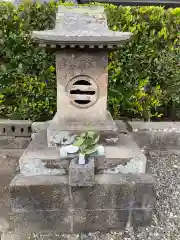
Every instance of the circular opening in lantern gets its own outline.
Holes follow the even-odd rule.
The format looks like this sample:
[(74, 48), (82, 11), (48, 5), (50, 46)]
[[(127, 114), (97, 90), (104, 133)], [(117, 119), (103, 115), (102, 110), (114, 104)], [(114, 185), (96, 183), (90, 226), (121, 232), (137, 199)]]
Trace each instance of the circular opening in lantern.
[(95, 81), (93, 80), (88, 76), (81, 75), (73, 78), (69, 83), (66, 88), (71, 104), (72, 104), (77, 107), (82, 108), (86, 108), (91, 106), (96, 103), (96, 102), (98, 98), (98, 87)]

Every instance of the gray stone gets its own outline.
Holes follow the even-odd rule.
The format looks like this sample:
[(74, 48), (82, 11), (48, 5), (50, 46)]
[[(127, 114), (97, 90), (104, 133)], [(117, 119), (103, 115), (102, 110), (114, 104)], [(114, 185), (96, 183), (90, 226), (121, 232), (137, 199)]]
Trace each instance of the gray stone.
[(134, 174), (145, 173), (146, 169), (146, 156), (142, 153), (140, 149), (133, 139), (132, 135), (130, 134), (119, 134), (119, 139), (116, 145), (110, 146), (105, 146), (105, 157), (101, 156), (102, 157), (97, 157), (95, 162), (96, 170), (99, 172), (104, 172), (104, 170), (110, 173), (132, 173)]
[(16, 233), (28, 233), (46, 231), (54, 231), (58, 230), (60, 232), (70, 232), (71, 230), (71, 219), (70, 215), (68, 211), (47, 210), (25, 211), (21, 211), (13, 213), (11, 215), (11, 220)]
[(38, 132), (46, 130), (48, 126), (50, 121), (45, 121), (47, 122), (32, 122), (31, 126), (32, 132), (33, 133), (38, 133)]
[(103, 210), (112, 209), (128, 209), (130, 210), (133, 200), (134, 202), (133, 187), (134, 185), (129, 182), (122, 182), (118, 184), (114, 183), (115, 184), (110, 184), (109, 185), (108, 180), (106, 184), (101, 184), (97, 182), (91, 187), (81, 188), (77, 189), (76, 187), (72, 187), (71, 192), (72, 190), (72, 200), (73, 208), (76, 209), (82, 209), (86, 210), (99, 209)]
[(94, 170), (95, 172), (94, 165), (94, 158), (90, 157), (89, 157), (87, 162), (85, 165), (81, 165), (77, 163), (77, 159), (73, 159), (70, 164), (69, 167), (69, 184), (72, 186), (92, 186), (94, 183)]
[(0, 146), (1, 148), (10, 149), (25, 149), (28, 145), (30, 143), (31, 139), (30, 137), (23, 137), (7, 136), (0, 136)]
[(13, 180), (10, 185), (9, 189), (11, 205), (13, 212), (23, 211), (50, 210), (55, 210), (55, 209), (67, 211), (71, 204), (69, 193), (68, 179), (67, 176), (44, 176), (26, 177), (21, 175), (17, 175)]
[(56, 134), (58, 135), (55, 135), (53, 140), (56, 145), (61, 145), (59, 146), (66, 145), (72, 144), (75, 140), (75, 137), (77, 136), (73, 135), (69, 135), (71, 134), (67, 131), (62, 131), (60, 132)]
[(1, 240), (27, 240), (27, 236), (26, 235), (22, 235), (16, 234), (12, 232), (13, 233), (7, 232), (9, 233), (3, 233), (1, 236)]
[(74, 47), (74, 45), (102, 45), (106, 45), (110, 44), (112, 48), (116, 45), (126, 41), (133, 35), (128, 32), (115, 32), (108, 29), (106, 16), (104, 12), (104, 8), (100, 6), (82, 6), (78, 7), (70, 6), (59, 6), (57, 15), (56, 20), (56, 24), (55, 29), (51, 30), (41, 31), (34, 31), (33, 35), (36, 40), (41, 43), (55, 44)]
[(131, 223), (134, 228), (140, 227), (144, 227), (150, 225), (152, 220), (153, 210), (151, 209), (146, 208), (144, 209), (132, 209), (131, 218)]
[(91, 211), (77, 210), (75, 210), (73, 217), (74, 222), (73, 227), (74, 232), (82, 232), (82, 229), (84, 230), (83, 232), (93, 232), (97, 231), (108, 232), (108, 231), (116, 229), (121, 230), (125, 229), (129, 216), (129, 212), (128, 210), (114, 209), (108, 210), (110, 209), (105, 210), (93, 209)]
[(31, 124), (32, 122), (28, 120), (13, 120), (5, 119), (7, 120), (0, 119), (0, 135), (3, 136), (8, 136), (25, 137), (30, 137), (31, 135)]
[(16, 159), (20, 158), (20, 155), (21, 157), (24, 151), (24, 149), (0, 149), (0, 158), (2, 156), (3, 157), (5, 156), (8, 157), (12, 158), (10, 157), (16, 158), (18, 158)]
[(42, 131), (38, 133), (37, 134), (35, 138), (34, 138), (28, 146), (19, 160), (20, 169), (21, 173), (27, 176), (36, 175), (62, 175), (67, 174), (67, 172), (69, 165), (69, 160), (60, 160), (60, 153), (59, 148), (48, 148), (47, 145), (46, 135), (46, 131)]
[[(151, 175), (143, 174), (139, 175), (105, 174), (100, 174), (95, 176), (94, 185), (85, 187), (70, 187), (68, 181), (68, 176), (43, 176), (27, 177), (20, 175), (16, 176), (11, 183), (10, 188), (11, 203), (13, 212), (12, 219), (15, 224), (16, 232), (48, 231), (53, 230), (57, 227), (57, 231), (68, 232), (75, 232), (94, 231), (98, 230), (102, 231), (117, 230), (124, 229), (130, 218), (133, 226), (147, 225), (150, 221), (152, 213), (154, 209), (155, 199), (154, 180)], [(66, 221), (68, 218), (68, 224)]]
[[(74, 119), (74, 121), (68, 119), (68, 117), (64, 120), (59, 119), (59, 117), (60, 111), (59, 113), (57, 112), (54, 118), (49, 125), (47, 129), (47, 139), (48, 147), (55, 147), (57, 142), (55, 139), (55, 136), (61, 136), (64, 132), (68, 132), (69, 136), (76, 135), (89, 130), (97, 132), (101, 133), (100, 134), (100, 141), (107, 144), (108, 140), (107, 139), (111, 140), (110, 143), (113, 141), (110, 138), (117, 138), (119, 133), (118, 134), (118, 129), (115, 122), (113, 120), (111, 115), (107, 110), (106, 114), (106, 118), (105, 119), (100, 121), (100, 120), (90, 118), (87, 114), (88, 114), (92, 116), (91, 108), (91, 110), (87, 110), (90, 112), (88, 113), (83, 113), (87, 119), (86, 120), (82, 118), (82, 116), (81, 111), (79, 114), (75, 114), (74, 112), (73, 117), (76, 116), (81, 116), (81, 119)], [(67, 105), (63, 104), (64, 108), (66, 106), (65, 112), (67, 109)], [(80, 111), (82, 110), (81, 108)]]
[(149, 150), (161, 150), (178, 149), (180, 145), (180, 126), (178, 122), (144, 122), (140, 121), (136, 122), (129, 122), (129, 125), (136, 141), (140, 147)]

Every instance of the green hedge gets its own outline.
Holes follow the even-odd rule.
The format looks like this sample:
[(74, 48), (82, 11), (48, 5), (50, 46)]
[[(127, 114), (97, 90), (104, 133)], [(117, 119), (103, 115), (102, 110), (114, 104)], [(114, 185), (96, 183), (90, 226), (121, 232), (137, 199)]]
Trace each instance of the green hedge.
[[(123, 46), (115, 53), (109, 54), (109, 108), (115, 118), (120, 116), (149, 118), (154, 116), (159, 117), (164, 116), (177, 117), (179, 113), (180, 103), (180, 75), (179, 64), (180, 56), (178, 32), (180, 27), (180, 8), (166, 10), (161, 7), (118, 7), (111, 5), (105, 5), (105, 9), (107, 14), (109, 27), (114, 30), (129, 31), (134, 33), (133, 37), (131, 41)], [(56, 110), (56, 89), (54, 55), (50, 51), (38, 47), (31, 37), (31, 30), (38, 30), (49, 29), (54, 28), (55, 14), (58, 3), (33, 4), (27, 2), (22, 4), (18, 7), (6, 2), (0, 2), (0, 21), (1, 25), (0, 34), (0, 60), (1, 64), (0, 79), (0, 118), (43, 120), (51, 119)]]

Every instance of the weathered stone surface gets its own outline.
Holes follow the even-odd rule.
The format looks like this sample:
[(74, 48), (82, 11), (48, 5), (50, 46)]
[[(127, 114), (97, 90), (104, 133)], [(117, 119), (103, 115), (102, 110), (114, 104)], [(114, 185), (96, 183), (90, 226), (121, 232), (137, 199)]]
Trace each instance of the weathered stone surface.
[(4, 119), (6, 120), (0, 119), (0, 135), (3, 136), (8, 136), (25, 137), (30, 137), (31, 135), (31, 124), (32, 122), (28, 120), (12, 120)]
[(132, 207), (136, 209), (152, 209), (154, 208), (156, 195), (154, 183), (156, 182), (146, 183), (142, 182), (140, 183), (135, 184), (133, 192), (134, 194), (134, 201)]
[(133, 132), (134, 138), (141, 148), (152, 150), (161, 150), (178, 149), (180, 145), (180, 126), (178, 122), (143, 122), (139, 121), (137, 122), (129, 122), (130, 127)]
[(150, 209), (147, 208), (143, 209), (132, 209), (131, 218), (131, 222), (132, 226), (136, 228), (139, 227), (144, 227), (150, 225), (152, 220), (153, 209)]
[[(62, 135), (63, 130), (64, 131), (68, 131), (70, 135), (79, 134), (86, 131), (91, 130), (100, 133), (101, 137), (100, 141), (107, 144), (108, 143), (107, 139), (113, 138), (117, 138), (119, 133), (116, 124), (113, 120), (111, 115), (109, 112), (105, 112), (107, 113), (107, 118), (101, 121), (96, 119), (93, 120), (90, 118), (83, 120), (82, 115), (82, 113), (80, 113), (81, 119), (73, 121), (66, 119), (66, 121), (59, 119), (58, 114), (61, 114), (57, 112), (54, 118), (49, 125), (47, 129), (47, 137), (48, 147), (52, 147), (56, 146), (56, 142), (54, 140), (55, 136), (58, 135)], [(85, 114), (87, 118), (87, 113), (86, 115), (83, 111), (83, 115)], [(76, 114), (72, 115), (76, 117)]]
[(9, 213), (11, 212), (11, 208), (9, 198), (9, 185), (13, 177), (17, 171), (18, 159), (18, 158), (13, 157), (0, 156), (0, 232), (6, 232), (9, 228)]
[(24, 177), (21, 175), (17, 175), (13, 180), (10, 185), (9, 191), (10, 193), (10, 198), (12, 210), (15, 212), (19, 211), (23, 211), (50, 210), (56, 209), (63, 210), (67, 210), (71, 204), (69, 192), (68, 180), (66, 176), (48, 176)]
[(96, 182), (96, 184), (92, 187), (81, 188), (77, 189), (76, 187), (72, 187), (72, 200), (73, 208), (78, 209), (90, 210), (93, 209), (107, 209), (130, 209), (131, 207), (132, 202), (134, 198), (133, 193), (133, 184), (127, 183), (116, 184), (116, 183), (112, 184), (106, 183), (108, 184), (98, 184), (98, 182)]
[[(58, 118), (58, 123), (60, 124), (61, 130), (63, 125), (68, 125), (67, 121), (70, 122), (81, 122), (85, 121), (91, 123), (91, 121), (106, 121), (107, 98), (107, 94), (108, 74), (106, 73), (106, 69), (108, 62), (107, 55), (107, 51), (103, 52), (94, 53), (81, 51), (79, 52), (74, 52), (67, 53), (67, 51), (61, 52), (56, 54), (57, 83), (57, 109), (56, 118)], [(85, 83), (90, 81), (84, 79), (88, 78), (87, 77), (91, 79), (92, 83), (89, 83), (93, 89), (92, 91), (93, 95), (85, 94), (87, 91), (81, 90), (84, 94), (82, 96), (87, 96), (91, 104), (91, 106), (85, 108), (86, 103), (85, 105), (79, 101), (79, 104), (75, 104), (74, 100), (81, 100), (77, 94), (72, 92), (72, 86), (69, 90), (67, 85), (72, 83), (75, 88), (76, 83), (82, 82), (79, 88), (77, 84), (77, 90), (83, 87), (88, 85)], [(96, 95), (96, 100), (91, 99), (89, 98)], [(74, 98), (78, 96), (78, 99)], [(63, 127), (64, 131), (69, 129), (64, 129)]]
[(47, 122), (32, 122), (31, 126), (32, 132), (33, 133), (38, 133), (38, 132), (46, 130), (48, 126), (50, 121), (45, 121)]
[(47, 146), (47, 142), (46, 131), (42, 131), (38, 133), (37, 134), (35, 138), (34, 138), (28, 146), (19, 160), (20, 169), (21, 173), (27, 176), (34, 175), (64, 175), (69, 166), (69, 160), (64, 160), (60, 161), (60, 153), (59, 148), (48, 148)]
[(30, 143), (31, 139), (30, 137), (22, 137), (6, 136), (0, 136), (0, 148), (11, 149), (25, 149), (28, 145)]
[(21, 157), (24, 151), (24, 149), (0, 149), (0, 157), (8, 157), (18, 159), (20, 158), (20, 155)]
[(70, 186), (92, 186), (94, 183), (94, 176), (95, 172), (94, 165), (94, 158), (89, 158), (87, 164), (83, 165), (81, 165), (76, 162), (77, 160), (78, 159), (73, 159), (70, 164), (69, 167), (69, 182)]
[(129, 215), (129, 211), (127, 210), (119, 210), (115, 209), (109, 210), (102, 210), (96, 209), (89, 211), (79, 210), (79, 209), (74, 211), (73, 220), (74, 220), (73, 229), (74, 232), (81, 232), (82, 230), (85, 232), (91, 232), (98, 231), (107, 232), (111, 230), (117, 229), (120, 230), (125, 229), (125, 227), (127, 223)]
[(10, 193), (13, 213), (12, 218), (17, 232), (46, 231), (55, 230), (65, 232), (74, 232), (95, 231), (97, 230), (104, 231), (124, 229), (130, 217), (130, 219), (133, 226), (144, 225), (148, 224), (151, 218), (151, 215), (154, 208), (155, 201), (154, 178), (150, 175), (144, 174), (140, 175), (104, 174), (100, 174), (95, 176), (94, 186), (90, 187), (70, 187), (68, 183), (68, 176), (43, 176), (27, 177), (20, 175), (16, 176), (11, 183), (10, 188)]
[(107, 19), (102, 6), (80, 6), (76, 7), (72, 6), (59, 6), (57, 15), (55, 28), (54, 30), (38, 31), (33, 31), (33, 35), (36, 40), (41, 43), (56, 44), (63, 46), (70, 45), (76, 45), (80, 46), (87, 45), (97, 45), (101, 47), (102, 44), (108, 45), (110, 43), (113, 47), (119, 43), (126, 41), (131, 37), (132, 33), (126, 32), (115, 32), (108, 29), (107, 23)]
[[(61, 175), (66, 173), (69, 166), (70, 160), (76, 156), (74, 154), (70, 154), (67, 158), (61, 160), (59, 148), (47, 147), (46, 136), (46, 131), (41, 131), (43, 132), (37, 133), (36, 138), (32, 140), (28, 147), (24, 152), (19, 161), (20, 165), (20, 170), (24, 175), (55, 174)], [(144, 154), (140, 150), (140, 149), (133, 139), (132, 134), (122, 134), (122, 133), (118, 135), (119, 139), (116, 145), (105, 146), (105, 156), (96, 157), (95, 162), (95, 167), (97, 172), (106, 170), (112, 173), (118, 173), (116, 172), (125, 173), (145, 173), (146, 169), (146, 158)]]
[(54, 231), (58, 230), (60, 232), (70, 232), (71, 228), (71, 221), (70, 223), (71, 218), (69, 212), (65, 210), (66, 211), (54, 210), (37, 210), (35, 211), (21, 211), (14, 213), (11, 214), (11, 220), (13, 223), (15, 230), (15, 232), (20, 233), (26, 233), (46, 231)]
[(133, 139), (132, 135), (130, 134), (119, 134), (119, 139), (115, 146), (105, 146), (105, 157), (101, 156), (102, 157), (97, 157), (95, 163), (97, 172), (104, 172), (104, 170), (108, 171), (110, 173), (134, 173), (132, 174), (139, 173), (145, 173), (146, 169), (146, 158), (144, 154), (140, 151), (140, 149)]
[(73, 239), (74, 234), (65, 234), (57, 233), (53, 231), (53, 232), (50, 233), (46, 232), (41, 232), (26, 234), (10, 232), (4, 233), (1, 236), (1, 240), (76, 240), (79, 238), (75, 237)]

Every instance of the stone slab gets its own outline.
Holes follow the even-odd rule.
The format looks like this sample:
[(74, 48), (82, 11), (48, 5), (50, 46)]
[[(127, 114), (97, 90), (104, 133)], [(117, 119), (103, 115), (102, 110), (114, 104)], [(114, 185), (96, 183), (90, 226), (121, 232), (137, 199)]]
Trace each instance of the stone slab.
[[(47, 141), (46, 130), (39, 132), (36, 136), (30, 143), (19, 160), (20, 170), (24, 175), (47, 175), (51, 174), (58, 175), (62, 175), (66, 174), (69, 168), (70, 161), (78, 155), (76, 154), (70, 154), (65, 158), (61, 158), (60, 153), (60, 147), (47, 147)], [(107, 170), (113, 173), (121, 172), (124, 173), (145, 173), (146, 169), (146, 157), (141, 151), (139, 147), (134, 140), (132, 134), (126, 134), (120, 133), (118, 136), (119, 139), (115, 145), (104, 145), (105, 152), (105, 156), (95, 156), (95, 168), (96, 172)]]
[[(47, 231), (58, 231), (66, 233), (72, 233), (100, 231), (107, 232), (111, 230), (124, 230), (130, 220), (131, 225), (136, 227), (143, 226), (147, 226), (151, 220), (155, 202), (154, 178), (150, 175), (141, 175), (137, 176), (129, 175), (117, 175), (103, 174), (95, 176), (95, 185), (92, 187), (69, 187), (69, 194), (60, 187), (66, 182), (68, 188), (68, 177), (54, 177), (50, 176), (43, 178), (39, 176), (31, 177), (17, 176), (11, 184), (10, 192), (14, 193), (13, 198), (17, 200), (14, 206), (11, 216), (11, 226), (15, 229), (16, 233), (25, 233)], [(26, 203), (26, 196), (25, 192), (28, 194), (23, 185), (28, 184), (31, 190), (31, 198)], [(23, 208), (19, 205), (18, 205), (18, 198), (25, 199)], [(52, 209), (52, 204), (47, 204), (46, 200), (50, 198), (54, 200), (54, 205)], [(55, 188), (54, 185), (60, 190), (59, 194), (51, 190)], [(35, 210), (28, 206), (36, 204), (37, 208)], [(43, 182), (44, 184), (44, 188), (39, 188)], [(69, 203), (68, 196), (71, 200)], [(38, 202), (44, 203), (39, 205)], [(55, 185), (59, 183), (59, 189), (57, 185)], [(63, 192), (62, 196), (60, 192)], [(24, 190), (24, 195), (22, 194)]]
[[(155, 196), (154, 185), (154, 180), (152, 176), (145, 174), (137, 176), (133, 176), (118, 174), (100, 174), (95, 176), (95, 185), (92, 187), (81, 188), (73, 187), (69, 189), (68, 184), (68, 176), (40, 176), (26, 177), (18, 174), (11, 182), (9, 191), (11, 196), (12, 204), (17, 210), (21, 208), (26, 210), (31, 209), (36, 209), (43, 210), (45, 209), (41, 202), (46, 202), (46, 209), (66, 209), (70, 204), (68, 198), (68, 194), (70, 194), (73, 201), (73, 208), (79, 208), (88, 209), (94, 206), (98, 209), (121, 208), (128, 208), (131, 204), (131, 200), (134, 199), (133, 208), (153, 208), (154, 201), (149, 198), (149, 196)], [(36, 201), (32, 202), (30, 198), (33, 194)], [(22, 196), (22, 203), (18, 196)]]
[(68, 176), (43, 176), (27, 177), (20, 175), (16, 176), (11, 183), (10, 188), (10, 194), (13, 212), (11, 216), (13, 224), (17, 232), (45, 231), (55, 230), (65, 232), (104, 231), (124, 229), (129, 219), (134, 226), (146, 225), (150, 222), (156, 199), (154, 185), (154, 178), (150, 175), (144, 174), (140, 175), (104, 174), (95, 175), (95, 184), (91, 187), (69, 187), (68, 180)]
[[(70, 160), (77, 156), (77, 154), (69, 154), (67, 158), (61, 158), (60, 153), (60, 149), (57, 147), (47, 147), (47, 138), (45, 130), (38, 133), (35, 138), (31, 141), (27, 148), (24, 152), (19, 161), (20, 169), (21, 173), (25, 175), (52, 175), (62, 175), (66, 174), (69, 168)], [(105, 145), (105, 156), (96, 156), (95, 163), (95, 168), (96, 172), (107, 170), (115, 173), (119, 172), (126, 173), (145, 173), (146, 169), (146, 158), (138, 146), (135, 142), (131, 134), (126, 134), (120, 133), (118, 136), (119, 139), (116, 145)]]
[(28, 120), (14, 120), (4, 119), (0, 119), (0, 135), (3, 136), (8, 136), (25, 137), (30, 137), (31, 135), (31, 124), (32, 122)]
[(73, 159), (70, 164), (69, 167), (69, 185), (72, 186), (91, 186), (94, 184), (95, 166), (94, 158), (89, 158), (87, 163), (85, 165), (81, 165), (77, 163), (77, 159)]

